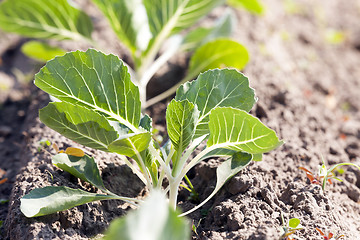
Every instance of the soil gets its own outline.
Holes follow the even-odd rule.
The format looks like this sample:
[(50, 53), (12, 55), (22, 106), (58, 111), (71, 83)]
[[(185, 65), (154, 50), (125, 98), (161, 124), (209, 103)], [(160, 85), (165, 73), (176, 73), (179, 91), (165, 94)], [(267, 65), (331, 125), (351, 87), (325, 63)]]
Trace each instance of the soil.
[[(264, 16), (258, 17), (241, 10), (236, 12), (238, 26), (233, 37), (250, 50), (251, 61), (244, 70), (259, 99), (251, 113), (259, 118), (268, 126), (275, 130), (286, 143), (281, 147), (265, 155), (262, 162), (255, 162), (231, 179), (216, 196), (200, 209), (189, 216), (197, 227), (197, 234), (193, 233), (193, 239), (278, 239), (282, 213), (286, 219), (295, 217), (299, 218), (304, 228), (295, 234), (302, 239), (322, 239), (315, 227), (323, 231), (344, 234), (344, 239), (360, 239), (360, 171), (352, 167), (344, 167), (345, 173), (337, 173), (343, 181), (328, 184), (325, 193), (317, 184), (310, 184), (300, 166), (316, 171), (323, 158), (329, 165), (344, 162), (360, 163), (360, 20), (360, 1), (320, 0), (279, 1), (273, 0), (263, 0), (267, 10)], [(18, 40), (3, 42), (13, 42), (0, 53), (3, 63), (0, 67), (1, 83), (8, 81), (9, 88), (0, 92), (1, 109), (0, 122), (0, 168), (5, 170), (8, 181), (0, 186), (0, 199), (9, 199), (8, 203), (0, 204), (0, 220), (5, 220), (5, 225), (0, 230), (2, 239), (88, 239), (102, 234), (112, 220), (131, 209), (130, 205), (115, 200), (91, 203), (48, 216), (28, 219), (22, 215), (19, 209), (20, 198), (34, 188), (52, 185), (63, 185), (93, 192), (97, 190), (51, 165), (51, 155), (55, 152), (50, 148), (38, 149), (40, 140), (45, 139), (56, 143), (62, 148), (78, 145), (46, 127), (37, 118), (38, 109), (47, 104), (49, 98), (31, 85), (22, 83), (11, 69), (15, 66), (30, 73), (39, 67), (28, 59), (21, 64), (17, 63), (23, 58), (18, 48), (23, 41), (11, 35), (5, 35)], [(142, 184), (116, 156), (85, 148), (87, 153), (95, 157), (105, 184), (110, 190), (126, 196), (143, 197), (147, 193)], [(222, 159), (210, 159), (201, 163), (188, 174), (202, 200), (208, 196), (215, 185), (215, 170)], [(161, 134), (166, 132), (164, 118), (166, 103), (160, 103), (148, 110)], [(169, 66), (174, 73), (167, 81), (176, 81), (178, 75), (183, 75), (185, 67), (183, 58), (173, 60)], [(185, 211), (197, 203), (188, 199), (189, 193), (182, 188), (179, 195), (179, 205)], [(345, 39), (339, 43), (331, 42), (331, 30), (342, 31)], [(159, 77), (150, 85), (149, 93), (156, 92), (155, 86), (166, 86), (164, 77)], [(210, 21), (223, 12), (224, 8), (218, 8), (206, 21)], [(107, 26), (100, 21), (95, 28), (99, 31)], [(121, 55), (121, 45), (110, 50)]]

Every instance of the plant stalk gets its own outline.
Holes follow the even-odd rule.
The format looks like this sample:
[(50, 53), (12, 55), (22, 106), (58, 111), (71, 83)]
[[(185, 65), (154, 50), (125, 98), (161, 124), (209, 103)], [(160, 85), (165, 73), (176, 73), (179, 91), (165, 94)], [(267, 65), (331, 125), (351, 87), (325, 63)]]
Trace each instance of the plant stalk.
[(169, 200), (169, 204), (172, 209), (176, 210), (177, 201), (178, 191), (180, 184), (180, 182), (178, 181), (173, 181), (175, 182), (170, 182), (170, 187)]

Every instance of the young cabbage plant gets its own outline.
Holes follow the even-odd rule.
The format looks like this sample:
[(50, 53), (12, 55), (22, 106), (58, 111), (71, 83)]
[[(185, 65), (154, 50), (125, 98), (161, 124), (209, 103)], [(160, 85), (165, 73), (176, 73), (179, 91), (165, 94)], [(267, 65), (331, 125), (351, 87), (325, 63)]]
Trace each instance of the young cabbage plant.
[[(274, 132), (248, 113), (256, 101), (254, 90), (250, 88), (248, 78), (234, 69), (210, 70), (200, 74), (196, 80), (181, 85), (167, 108), (166, 115), (167, 130), (170, 141), (162, 147), (152, 137), (152, 122), (150, 116), (141, 114), (141, 104), (138, 87), (132, 83), (127, 67), (117, 56), (109, 55), (91, 49), (85, 52), (78, 51), (69, 53), (48, 62), (35, 77), (35, 84), (40, 88), (58, 100), (41, 109), (39, 115), (41, 121), (49, 127), (57, 131), (66, 137), (88, 147), (117, 154), (143, 182), (149, 190), (160, 189), (169, 195), (170, 206), (176, 210), (178, 190), (185, 175), (197, 164), (207, 158), (221, 156), (227, 159), (217, 168), (217, 184), (212, 194), (201, 204), (183, 215), (195, 210), (206, 202), (223, 186), (226, 181), (254, 160), (261, 160), (261, 154), (272, 150), (282, 144)], [(28, 218), (48, 214), (92, 201), (107, 199), (118, 199), (136, 203), (140, 200), (118, 196), (105, 188), (93, 158), (86, 155), (76, 156), (60, 153), (52, 158), (53, 163), (58, 167), (91, 184), (101, 190), (104, 194), (88, 193), (82, 190), (51, 186), (33, 190), (21, 199), (21, 209)], [(207, 139), (207, 146), (193, 158), (190, 157), (199, 144)], [(165, 177), (168, 181), (168, 186), (163, 185)]]
[[(194, 28), (197, 22), (217, 6), (224, 4), (226, 0), (91, 0), (100, 9), (120, 41), (127, 47), (132, 57), (131, 65), (133, 69), (128, 66), (129, 70), (132, 74), (132, 80), (139, 88), (141, 101), (143, 109), (173, 94), (180, 84), (193, 79), (200, 73), (213, 68), (230, 67), (241, 69), (246, 65), (249, 59), (248, 52), (244, 46), (228, 38), (232, 31), (235, 19), (229, 8), (224, 14), (212, 27), (207, 28), (201, 27)], [(93, 27), (90, 17), (85, 13), (77, 8), (73, 1), (67, 0), (4, 0), (0, 5), (0, 28), (5, 31), (19, 34), (27, 37), (45, 40), (51, 39), (58, 40), (72, 40), (85, 42), (94, 47), (101, 48), (92, 37)], [(162, 95), (154, 98), (146, 104), (146, 86), (158, 70), (172, 57), (179, 52), (193, 52), (187, 74), (179, 84)], [(22, 48), (25, 54), (41, 61), (45, 61), (62, 54), (62, 50), (42, 42), (36, 42), (31, 41)]]

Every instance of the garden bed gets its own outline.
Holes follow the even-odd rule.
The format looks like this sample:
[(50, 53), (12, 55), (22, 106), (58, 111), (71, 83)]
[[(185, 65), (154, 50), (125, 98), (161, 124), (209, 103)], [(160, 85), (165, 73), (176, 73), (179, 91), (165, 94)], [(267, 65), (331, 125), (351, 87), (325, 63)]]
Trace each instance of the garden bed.
[[(193, 233), (193, 239), (278, 239), (282, 213), (286, 218), (298, 217), (305, 228), (295, 235), (307, 239), (322, 239), (315, 227), (324, 231), (344, 234), (346, 239), (357, 239), (360, 235), (360, 171), (350, 167), (344, 167), (346, 172), (338, 176), (345, 181), (328, 185), (324, 193), (319, 185), (310, 184), (300, 166), (316, 171), (323, 158), (330, 165), (342, 162), (360, 163), (360, 103), (359, 99), (360, 85), (360, 67), (359, 35), (360, 23), (358, 19), (360, 7), (356, 1), (351, 1), (346, 4), (339, 0), (330, 0), (325, 3), (310, 1), (284, 1), (266, 0), (267, 12), (264, 17), (256, 17), (241, 11), (237, 12), (238, 27), (234, 36), (250, 50), (251, 61), (244, 71), (259, 99), (252, 113), (278, 134), (286, 142), (283, 146), (265, 155), (262, 162), (255, 162), (230, 180), (218, 194), (199, 210), (189, 216), (197, 227), (197, 235)], [(19, 210), (20, 198), (34, 188), (52, 185), (63, 185), (76, 188), (82, 188), (92, 192), (97, 190), (51, 165), (51, 155), (46, 151), (38, 151), (39, 141), (45, 139), (58, 144), (61, 148), (78, 145), (46, 127), (37, 118), (38, 109), (46, 105), (48, 101), (47, 96), (31, 86), (19, 98), (6, 100), (1, 110), (0, 126), (9, 127), (2, 133), (0, 145), (1, 154), (0, 168), (7, 170), (8, 183), (0, 185), (1, 198), (10, 198), (8, 205), (0, 205), (0, 217), (7, 219), (0, 235), (5, 239), (89, 239), (104, 232), (111, 220), (122, 215), (131, 208), (128, 204), (115, 200), (91, 203), (48, 216), (28, 219)], [(115, 155), (84, 149), (97, 160), (105, 184), (108, 189), (124, 196), (143, 197), (147, 193), (142, 184)], [(215, 168), (221, 160), (209, 159), (196, 167), (189, 175), (202, 200), (210, 194), (215, 184)], [(166, 104), (160, 103), (148, 110), (156, 123), (165, 132), (164, 114)], [(187, 200), (188, 192), (182, 189), (179, 198), (181, 207), (186, 210), (195, 205)], [(330, 38), (333, 29), (343, 31), (346, 39), (337, 43)], [(218, 9), (213, 15), (221, 14), (222, 9)], [(174, 58), (175, 63), (183, 61)], [(174, 69), (183, 69), (181, 65)]]

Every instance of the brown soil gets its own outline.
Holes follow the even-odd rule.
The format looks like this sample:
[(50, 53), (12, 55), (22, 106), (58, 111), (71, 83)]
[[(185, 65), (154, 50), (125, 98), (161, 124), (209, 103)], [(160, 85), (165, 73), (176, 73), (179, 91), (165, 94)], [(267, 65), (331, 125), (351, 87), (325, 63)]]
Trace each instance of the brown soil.
[[(303, 239), (322, 239), (315, 229), (319, 228), (326, 232), (345, 234), (345, 239), (360, 239), (360, 171), (351, 167), (344, 167), (345, 173), (338, 176), (345, 181), (328, 185), (324, 193), (318, 185), (310, 184), (300, 166), (316, 171), (322, 157), (330, 165), (342, 162), (360, 163), (360, 67), (360, 1), (329, 0), (325, 2), (308, 0), (290, 1), (264, 0), (268, 12), (262, 17), (255, 17), (243, 11), (237, 12), (238, 25), (234, 38), (245, 45), (250, 50), (251, 61), (244, 71), (249, 78), (251, 86), (255, 88), (259, 101), (251, 112), (277, 132), (286, 143), (281, 147), (265, 155), (262, 162), (255, 162), (230, 180), (220, 192), (202, 208), (189, 216), (198, 227), (193, 239), (279, 239), (280, 213), (287, 218), (298, 217), (305, 228), (295, 234)], [(38, 151), (38, 140), (47, 139), (63, 147), (76, 145), (43, 125), (37, 118), (37, 110), (48, 102), (46, 96), (30, 87), (31, 92), (25, 88), (19, 98), (9, 98), (2, 105), (0, 120), (0, 168), (7, 171), (8, 182), (0, 186), (0, 198), (10, 199), (9, 205), (0, 205), (0, 221), (6, 218), (5, 227), (0, 229), (3, 239), (88, 239), (104, 232), (111, 220), (124, 214), (131, 207), (120, 201), (105, 201), (88, 204), (48, 216), (31, 219), (24, 217), (19, 210), (19, 198), (34, 188), (51, 185), (64, 185), (96, 192), (96, 190), (51, 165), (51, 149)], [(87, 150), (96, 159), (106, 186), (114, 192), (128, 196), (146, 195), (141, 183), (115, 155)], [(215, 170), (221, 159), (211, 159), (197, 165), (189, 175), (202, 200), (210, 193), (215, 183)], [(167, 104), (161, 103), (149, 110), (156, 124), (165, 133), (164, 118), (159, 117)], [(331, 44), (325, 37), (332, 28), (345, 33), (345, 40), (338, 44)], [(180, 206), (185, 210), (195, 205), (193, 201), (187, 199), (189, 195), (185, 190), (181, 190), (179, 197)], [(1, 68), (1, 73), (14, 78), (6, 68)], [(175, 67), (175, 77), (184, 66)], [(212, 14), (218, 16), (224, 9), (219, 9)], [(13, 91), (20, 92), (16, 88), (6, 94), (11, 97)], [(291, 7), (290, 3), (296, 4), (296, 8)]]

